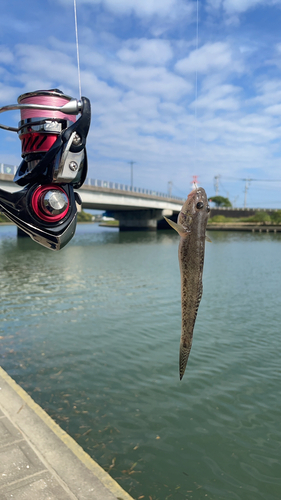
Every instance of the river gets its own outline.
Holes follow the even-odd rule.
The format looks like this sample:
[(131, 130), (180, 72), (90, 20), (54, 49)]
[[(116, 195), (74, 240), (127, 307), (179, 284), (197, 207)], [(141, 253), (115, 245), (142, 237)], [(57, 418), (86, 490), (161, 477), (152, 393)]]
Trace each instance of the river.
[(105, 229), (92, 224), (79, 224), (74, 239), (57, 254), (40, 246), (28, 239), (17, 240), (15, 226), (0, 226), (1, 308), (1, 365), (51, 416), (65, 430), (136, 499), (153, 500), (254, 500), (280, 500), (281, 496), (281, 326), (281, 235), (270, 233), (208, 232), (213, 243), (206, 243), (203, 296), (196, 321), (193, 345), (184, 378), (180, 383), (178, 373), (178, 357), (181, 321), (180, 316), (180, 279), (177, 256), (178, 235), (172, 231), (118, 233), (118, 229)]

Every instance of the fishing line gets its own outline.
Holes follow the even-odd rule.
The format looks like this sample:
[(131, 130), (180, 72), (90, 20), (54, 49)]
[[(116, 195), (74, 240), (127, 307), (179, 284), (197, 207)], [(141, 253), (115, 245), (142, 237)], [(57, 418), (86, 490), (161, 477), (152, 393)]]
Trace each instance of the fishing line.
[[(194, 148), (195, 154), (194, 152), (195, 160), (195, 166), (196, 168), (198, 164), (197, 151), (197, 112), (198, 90), (198, 69), (196, 65), (195, 78), (195, 104), (194, 117), (195, 121), (194, 142)], [(198, 51), (199, 41), (199, 0), (196, 0), (196, 55)]]
[(81, 89), (81, 81), (80, 64), (79, 51), (78, 32), (77, 19), (77, 15), (76, 0), (74, 0), (74, 12), (75, 26), (76, 44), (77, 59), (78, 77), (79, 94), (81, 99), (82, 94)]
[[(196, 53), (198, 52), (199, 40), (199, 0), (197, 0), (197, 4), (196, 21)], [(197, 120), (197, 106), (198, 88), (198, 69), (196, 65), (195, 85), (195, 117)]]

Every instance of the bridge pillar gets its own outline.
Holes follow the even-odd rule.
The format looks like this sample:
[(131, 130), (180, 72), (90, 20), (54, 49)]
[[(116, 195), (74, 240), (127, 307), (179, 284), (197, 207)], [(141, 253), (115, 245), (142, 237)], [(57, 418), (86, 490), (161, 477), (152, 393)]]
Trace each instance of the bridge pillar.
[(119, 220), (119, 227), (120, 231), (146, 231), (157, 230), (157, 221), (163, 218), (164, 215), (168, 216), (172, 215), (173, 211), (171, 210), (151, 209), (146, 210), (141, 210), (119, 211), (113, 211), (109, 213), (116, 219)]
[(22, 238), (30, 238), (30, 236), (24, 231), (18, 227), (17, 228), (17, 237)]

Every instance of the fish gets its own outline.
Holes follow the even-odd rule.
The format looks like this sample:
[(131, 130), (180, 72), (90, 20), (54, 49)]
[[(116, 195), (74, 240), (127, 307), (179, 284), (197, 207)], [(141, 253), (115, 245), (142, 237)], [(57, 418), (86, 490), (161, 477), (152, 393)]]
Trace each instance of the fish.
[(205, 239), (211, 241), (206, 235), (206, 228), (210, 210), (206, 193), (204, 189), (196, 186), (189, 194), (178, 216), (177, 223), (165, 217), (165, 219), (171, 227), (177, 231), (181, 238), (180, 239), (178, 253), (181, 278), (181, 307), (182, 321), (180, 345), (179, 360), (179, 372), (180, 380), (182, 380), (185, 371), (191, 348), (195, 323), (200, 302), (202, 297), (203, 289), (202, 279), (204, 262), (205, 246)]

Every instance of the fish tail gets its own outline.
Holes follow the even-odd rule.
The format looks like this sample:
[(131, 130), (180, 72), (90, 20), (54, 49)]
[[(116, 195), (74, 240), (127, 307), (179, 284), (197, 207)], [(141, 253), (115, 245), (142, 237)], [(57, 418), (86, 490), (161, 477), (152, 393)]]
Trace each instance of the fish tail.
[(188, 359), (191, 348), (191, 344), (187, 346), (185, 346), (181, 344), (180, 346), (179, 365), (179, 370), (180, 380), (182, 380), (183, 376), (184, 375)]

